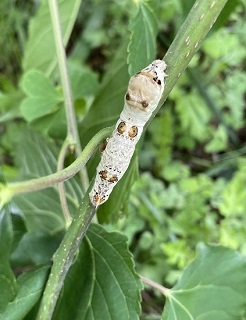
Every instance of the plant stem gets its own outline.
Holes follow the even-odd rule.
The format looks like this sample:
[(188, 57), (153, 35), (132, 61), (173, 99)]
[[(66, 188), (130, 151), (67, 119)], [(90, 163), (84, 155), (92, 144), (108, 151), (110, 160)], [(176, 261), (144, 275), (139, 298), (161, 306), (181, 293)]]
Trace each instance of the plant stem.
[[(60, 201), (64, 218), (65, 218), (65, 223), (67, 228), (70, 225), (71, 221), (71, 217), (68, 206), (65, 189), (65, 185), (63, 181), (62, 183), (58, 184), (58, 189)], [(66, 154), (67, 150), (69, 147), (69, 141), (66, 139), (63, 144), (58, 158), (57, 167), (57, 172), (61, 171), (63, 169), (64, 165), (64, 161)]]
[(75, 215), (70, 226), (53, 258), (53, 263), (50, 275), (44, 291), (38, 315), (36, 320), (49, 320), (51, 319), (61, 290), (67, 273), (74, 260), (74, 257), (77, 251), (81, 241), (85, 234), (90, 224), (92, 219), (96, 212), (96, 208), (90, 203), (88, 191), (83, 201)]
[[(58, 64), (60, 72), (61, 82), (62, 87), (64, 96), (64, 101), (66, 113), (67, 125), (67, 139), (72, 147), (72, 150), (75, 145), (76, 155), (79, 155), (82, 151), (79, 139), (75, 113), (73, 103), (70, 81), (67, 67), (65, 49), (63, 43), (59, 13), (57, 2), (57, 0), (49, 0), (48, 2), (49, 4), (51, 20), (53, 28), (54, 39), (56, 48)], [(82, 185), (84, 191), (88, 188), (89, 184), (88, 174), (85, 168), (81, 171)]]
[(66, 168), (60, 171), (50, 175), (43, 177), (26, 181), (10, 183), (4, 187), (11, 193), (12, 197), (19, 194), (27, 193), (47, 188), (64, 181), (74, 176), (88, 161), (95, 151), (100, 142), (110, 135), (112, 133), (113, 127), (108, 127), (110, 128), (105, 128), (98, 132), (89, 142), (84, 149), (79, 157), (70, 165)]
[(144, 283), (149, 286), (160, 291), (160, 292), (166, 296), (167, 296), (170, 290), (170, 289), (167, 288), (147, 278), (142, 276), (140, 276), (140, 277), (143, 282)]

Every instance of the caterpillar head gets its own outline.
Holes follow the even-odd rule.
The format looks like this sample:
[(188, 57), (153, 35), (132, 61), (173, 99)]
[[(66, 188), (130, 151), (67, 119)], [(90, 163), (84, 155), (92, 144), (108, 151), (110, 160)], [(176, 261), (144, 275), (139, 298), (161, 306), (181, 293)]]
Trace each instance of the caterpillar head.
[(145, 112), (152, 112), (155, 108), (161, 98), (164, 88), (164, 79), (166, 75), (164, 71), (166, 68), (166, 63), (161, 60), (155, 60), (149, 65), (145, 68), (132, 77), (131, 77), (126, 95), (125, 96), (125, 100), (128, 105), (133, 108), (137, 108)]

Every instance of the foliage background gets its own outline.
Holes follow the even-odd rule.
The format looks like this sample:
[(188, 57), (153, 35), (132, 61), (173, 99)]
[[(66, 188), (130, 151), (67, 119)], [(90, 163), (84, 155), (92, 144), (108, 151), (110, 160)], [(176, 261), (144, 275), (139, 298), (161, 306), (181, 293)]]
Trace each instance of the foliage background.
[[(245, 101), (246, 82), (245, 65), (246, 48), (245, 21), (246, 1), (236, 1), (227, 6), (219, 21), (213, 28), (161, 110), (153, 120), (139, 146), (131, 167), (125, 178), (117, 186), (111, 198), (98, 212), (99, 221), (110, 231), (117, 230), (127, 235), (130, 249), (134, 256), (137, 272), (169, 287), (175, 284), (183, 269), (194, 257), (196, 245), (200, 242), (220, 244), (246, 255), (246, 218)], [(81, 141), (84, 146), (100, 128), (114, 124), (122, 107), (123, 97), (129, 76), (156, 56), (163, 56), (191, 8), (193, 1), (150, 1), (149, 6), (153, 9), (154, 15), (142, 4), (142, 15), (133, 20), (139, 7), (130, 0), (116, 1), (87, 0), (83, 2), (76, 15), (77, 0), (72, 8), (68, 1), (60, 1), (60, 10), (68, 58), (69, 70)], [(55, 66), (55, 55), (52, 38), (44, 39), (45, 34), (52, 34), (46, 22), (49, 17), (48, 9), (44, 7), (41, 15), (37, 4), (30, 1), (2, 1), (0, 5), (1, 43), (0, 80), (0, 160), (4, 180), (11, 181), (43, 176), (56, 171), (58, 152), (66, 133), (66, 121), (58, 72)], [(11, 246), (11, 267), (20, 274), (27, 268), (48, 262), (60, 241), (65, 228), (57, 188), (50, 189), (15, 198), (10, 205), (13, 228), (13, 242)], [(161, 297), (146, 289), (143, 294), (143, 319), (154, 319), (154, 314), (161, 314), (163, 302)], [(70, 211), (74, 213), (83, 195), (79, 179), (75, 177), (66, 183), (66, 192)], [(143, 26), (147, 28), (141, 18), (145, 13), (154, 28), (145, 30), (145, 38), (135, 43), (142, 33)], [(89, 177), (93, 177), (99, 154), (88, 163)], [(149, 49), (153, 56), (146, 58), (145, 53)], [(157, 43), (149, 41), (157, 34)], [(67, 163), (73, 162), (73, 156), (68, 156)], [(130, 192), (129, 186), (136, 180)]]

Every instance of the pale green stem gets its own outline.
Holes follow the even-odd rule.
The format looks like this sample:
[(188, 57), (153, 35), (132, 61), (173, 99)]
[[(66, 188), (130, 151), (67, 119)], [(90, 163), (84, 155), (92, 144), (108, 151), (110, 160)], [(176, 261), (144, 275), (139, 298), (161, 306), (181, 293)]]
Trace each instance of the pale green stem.
[[(77, 157), (81, 152), (81, 147), (78, 132), (75, 113), (73, 103), (70, 81), (67, 67), (65, 49), (63, 43), (61, 27), (57, 2), (57, 0), (49, 0), (48, 3), (49, 3), (50, 13), (53, 30), (54, 38), (56, 49), (58, 64), (60, 72), (61, 83), (63, 91), (65, 108), (66, 112), (67, 126), (68, 131), (67, 135), (67, 139), (71, 146), (75, 146), (76, 153)], [(89, 183), (88, 175), (85, 168), (81, 172), (82, 184), (84, 191), (88, 189)]]
[(113, 127), (109, 128), (104, 128), (94, 136), (86, 146), (79, 157), (69, 166), (59, 172), (43, 177), (26, 181), (10, 183), (4, 187), (11, 193), (12, 197), (20, 194), (27, 193), (47, 188), (64, 181), (69, 179), (75, 175), (88, 161), (93, 154), (97, 147), (99, 143), (107, 137), (112, 133)]
[(143, 283), (153, 288), (153, 289), (157, 289), (158, 290), (163, 294), (166, 296), (167, 296), (170, 291), (171, 290), (167, 288), (147, 278), (143, 276), (140, 276), (141, 279)]
[(90, 224), (92, 219), (96, 212), (96, 209), (91, 203), (88, 196), (88, 191), (74, 218), (73, 219), (71, 224), (60, 245), (53, 258), (53, 263), (50, 275), (46, 285), (45, 289), (39, 310), (37, 320), (48, 320), (52, 319), (52, 316), (64, 282), (66, 276), (69, 269), (73, 262), (74, 258), (82, 239), (84, 236)]
[[(58, 189), (60, 201), (64, 218), (65, 218), (66, 227), (68, 227), (70, 225), (71, 221), (71, 215), (69, 211), (66, 194), (65, 189), (65, 185), (63, 181), (62, 183), (58, 184)], [(61, 149), (60, 152), (57, 165), (57, 172), (61, 171), (62, 170), (64, 166), (64, 162), (66, 155), (67, 150), (69, 147), (69, 141), (66, 139), (63, 144)]]

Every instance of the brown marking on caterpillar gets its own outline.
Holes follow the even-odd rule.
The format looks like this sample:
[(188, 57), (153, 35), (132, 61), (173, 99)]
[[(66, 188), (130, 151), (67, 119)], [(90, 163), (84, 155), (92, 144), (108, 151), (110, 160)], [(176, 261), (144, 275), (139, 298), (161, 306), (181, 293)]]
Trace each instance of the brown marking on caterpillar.
[(123, 122), (120, 122), (117, 128), (117, 133), (120, 135), (124, 134), (124, 133), (126, 130), (126, 123), (122, 121)]
[(130, 94), (128, 93), (127, 92), (125, 96), (126, 100), (130, 100), (131, 98), (130, 99)]
[(108, 179), (108, 182), (113, 183), (118, 181), (118, 177), (115, 175)]
[(96, 206), (97, 207), (105, 201), (105, 198), (103, 197), (98, 197), (100, 196), (96, 193), (93, 197), (93, 201), (95, 202)]
[(149, 104), (148, 103), (147, 101), (142, 101), (141, 103), (143, 107), (143, 108), (147, 108)]
[(99, 174), (101, 178), (101, 179), (106, 180), (107, 178), (107, 171), (105, 170), (103, 170), (99, 172)]
[(133, 126), (129, 129), (128, 134), (130, 138), (132, 138), (136, 137), (138, 133), (138, 130), (137, 126)]
[(106, 148), (107, 144), (107, 140), (104, 140), (101, 144), (99, 148), (100, 152), (102, 153)]

